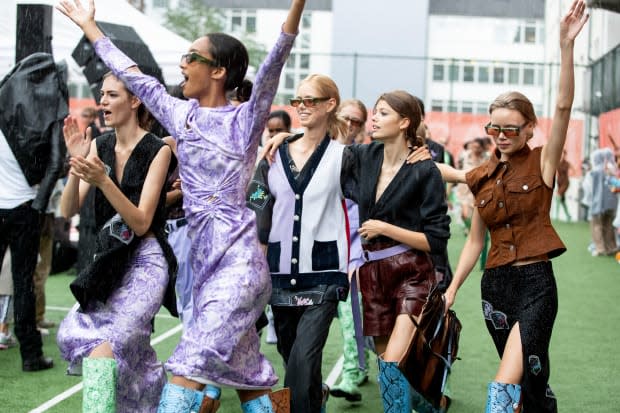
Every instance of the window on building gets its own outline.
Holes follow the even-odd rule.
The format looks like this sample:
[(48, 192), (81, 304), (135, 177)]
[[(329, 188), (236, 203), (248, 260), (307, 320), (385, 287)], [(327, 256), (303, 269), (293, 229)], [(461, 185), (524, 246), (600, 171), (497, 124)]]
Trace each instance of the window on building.
[(521, 25), (517, 25), (514, 29), (513, 43), (521, 43), (521, 32), (522, 28)]
[(301, 55), (300, 53), (300, 60), (299, 67), (302, 69), (309, 69), (310, 65), (310, 55), (306, 53), (302, 53)]
[(458, 102), (453, 100), (451, 100), (448, 102), (448, 106), (447, 111), (450, 112), (458, 112)]
[(297, 54), (293, 52), (289, 56), (286, 63), (286, 68), (295, 68), (296, 62)]
[(301, 26), (304, 29), (310, 29), (312, 25), (312, 14), (310, 13), (303, 13), (302, 17)]
[(493, 70), (493, 83), (499, 84), (503, 84), (505, 81), (505, 68), (503, 67), (494, 67)]
[(169, 2), (169, 0), (153, 0), (153, 8), (168, 8)]
[(536, 37), (537, 31), (536, 22), (526, 22), (524, 29), (524, 43), (533, 44), (537, 42), (537, 38)]
[(449, 80), (452, 81), (459, 81), (460, 70), (460, 66), (456, 63), (451, 63), (449, 66)]
[(309, 73), (307, 72), (300, 72), (298, 76), (298, 84), (309, 76)]
[(443, 81), (444, 79), (444, 67), (443, 63), (435, 62), (437, 63), (433, 63), (433, 81)]
[(478, 82), (483, 83), (488, 83), (489, 81), (489, 67), (487, 66), (482, 66), (478, 67)]
[(304, 49), (310, 49), (311, 45), (311, 37), (309, 33), (301, 33), (299, 37), (300, 41), (299, 48)]
[(284, 88), (289, 89), (294, 89), (295, 87), (295, 77), (294, 73), (286, 73), (285, 75)]
[[(538, 68), (537, 85), (542, 86), (544, 82), (544, 68), (545, 67), (541, 66)], [(620, 73), (620, 71), (617, 72)]]
[(431, 111), (436, 112), (443, 112), (443, 101), (439, 100), (432, 100), (431, 103)]
[(463, 81), (466, 82), (473, 82), (474, 80), (474, 66), (470, 64), (465, 64), (463, 67)]
[(246, 32), (249, 33), (256, 33), (256, 16), (252, 15), (248, 15), (246, 19)]
[(510, 65), (508, 69), (508, 83), (512, 85), (515, 85), (519, 83), (519, 67), (516, 65)]
[(243, 27), (242, 18), (240, 15), (233, 15), (231, 19), (231, 28), (233, 32), (238, 32), (242, 31)]
[(488, 104), (485, 102), (477, 102), (475, 106), (475, 113), (478, 114), (487, 114), (488, 112)]
[(473, 113), (473, 109), (474, 103), (471, 101), (463, 101), (461, 105), (461, 112), (466, 113)]
[(534, 106), (534, 110), (537, 115), (542, 115), (543, 109), (542, 105), (540, 104), (535, 104)]
[(523, 84), (526, 85), (534, 85), (535, 83), (535, 71), (533, 67), (524, 67), (523, 74)]

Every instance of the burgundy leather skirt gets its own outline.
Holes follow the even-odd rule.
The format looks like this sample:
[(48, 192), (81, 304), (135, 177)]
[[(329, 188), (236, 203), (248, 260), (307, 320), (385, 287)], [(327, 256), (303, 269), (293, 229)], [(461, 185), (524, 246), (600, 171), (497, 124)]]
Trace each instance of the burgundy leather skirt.
[[(367, 262), (359, 270), (360, 289), (362, 294), (363, 306), (363, 328), (365, 336), (390, 336), (397, 316), (403, 314), (419, 315), (430, 291), (436, 280), (433, 264), (430, 257), (427, 253), (412, 249), (406, 252), (376, 261)], [(375, 243), (363, 246), (364, 250), (373, 251), (384, 249), (396, 244), (391, 242), (389, 243)]]

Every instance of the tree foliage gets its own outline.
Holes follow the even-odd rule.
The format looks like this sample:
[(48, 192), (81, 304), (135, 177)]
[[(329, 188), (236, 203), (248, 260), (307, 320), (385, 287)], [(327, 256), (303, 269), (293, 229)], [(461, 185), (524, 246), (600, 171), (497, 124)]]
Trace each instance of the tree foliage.
[[(226, 27), (225, 16), (222, 10), (207, 6), (203, 0), (190, 0), (185, 2), (186, 7), (168, 8), (164, 16), (164, 26), (191, 42), (192, 41), (208, 33), (215, 32), (224, 32)], [(267, 52), (264, 46), (256, 41), (251, 35), (244, 33), (230, 33), (239, 39), (246, 47), (248, 51), (251, 66), (258, 67), (265, 57)]]

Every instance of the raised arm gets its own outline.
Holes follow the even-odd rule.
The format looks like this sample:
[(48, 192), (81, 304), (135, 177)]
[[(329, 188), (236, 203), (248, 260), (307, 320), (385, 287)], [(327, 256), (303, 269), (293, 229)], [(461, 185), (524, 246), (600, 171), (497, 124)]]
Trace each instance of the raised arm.
[(89, 9), (84, 8), (79, 0), (63, 0), (55, 7), (62, 13), (71, 19), (84, 33), (88, 40), (92, 43), (97, 54), (114, 74), (125, 83), (128, 89), (135, 95), (140, 98), (150, 112), (173, 136), (177, 137), (184, 126), (185, 116), (189, 110), (191, 103), (173, 97), (168, 94), (166, 88), (156, 79), (141, 72), (135, 62), (118, 49), (100, 29), (95, 22), (95, 9), (94, 0), (89, 0)]
[(565, 142), (574, 96), (574, 62), (573, 57), (574, 41), (589, 18), (589, 14), (585, 13), (586, 6), (584, 0), (575, 0), (567, 14), (562, 19), (560, 23), (560, 51), (561, 59), (558, 92), (549, 141), (543, 148), (541, 158), (541, 167), (543, 178), (548, 187), (552, 187)]

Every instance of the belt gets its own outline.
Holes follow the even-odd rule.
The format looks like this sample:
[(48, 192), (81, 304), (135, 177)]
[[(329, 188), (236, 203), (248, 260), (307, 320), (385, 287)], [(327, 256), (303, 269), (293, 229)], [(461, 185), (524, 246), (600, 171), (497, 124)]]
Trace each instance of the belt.
[(404, 244), (398, 244), (389, 248), (373, 251), (363, 250), (363, 258), (365, 262), (369, 262), (376, 261), (391, 257), (408, 251), (413, 248), (409, 246)]
[(182, 227), (188, 224), (187, 218), (183, 217), (178, 219), (168, 221), (165, 226), (165, 232), (169, 234), (177, 229)]

